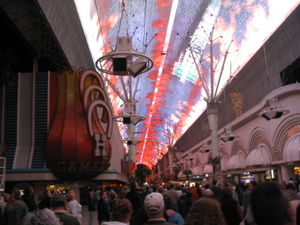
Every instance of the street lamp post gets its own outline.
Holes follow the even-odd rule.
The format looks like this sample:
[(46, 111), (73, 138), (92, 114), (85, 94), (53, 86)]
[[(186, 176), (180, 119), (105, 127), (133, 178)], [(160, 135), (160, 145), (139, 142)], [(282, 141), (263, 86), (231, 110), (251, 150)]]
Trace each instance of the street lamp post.
[[(219, 150), (218, 124), (218, 112), (217, 108), (218, 96), (217, 96), (223, 74), (229, 51), (232, 41), (230, 43), (227, 47), (225, 51), (224, 56), (222, 60), (215, 63), (216, 60), (214, 56), (214, 42), (218, 39), (223, 37), (221, 36), (215, 39), (213, 37), (214, 31), (214, 27), (213, 27), (208, 37), (209, 47), (209, 62), (209, 76), (206, 78), (200, 69), (204, 67), (203, 63), (206, 59), (203, 59), (204, 49), (200, 49), (200, 54), (199, 51), (199, 47), (193, 47), (192, 44), (188, 43), (188, 47), (189, 53), (193, 61), (196, 70), (199, 76), (206, 98), (205, 98), (207, 105), (207, 113), (210, 131), (211, 131), (211, 145), (212, 159), (217, 159), (220, 157)], [(216, 73), (218, 65), (220, 65), (218, 74)], [(232, 76), (230, 67), (230, 69), (230, 79)], [(225, 85), (225, 87), (230, 80), (229, 79)]]
[[(135, 130), (137, 124), (145, 118), (137, 114), (136, 109), (136, 95), (139, 82), (139, 75), (148, 71), (152, 68), (153, 62), (150, 58), (133, 50), (132, 45), (132, 37), (118, 37), (116, 50), (112, 51), (101, 57), (96, 62), (96, 66), (102, 73), (106, 74), (119, 76), (121, 83), (121, 91), (108, 79), (103, 76), (103, 78), (107, 83), (123, 102), (123, 110), (121, 114), (114, 119), (118, 122), (122, 122), (126, 127), (127, 136), (124, 141), (125, 141), (128, 147), (128, 159), (130, 172), (135, 169), (136, 157), (136, 146), (140, 141), (136, 139)], [(136, 77), (135, 87), (132, 80)], [(124, 82), (126, 78), (128, 82)]]

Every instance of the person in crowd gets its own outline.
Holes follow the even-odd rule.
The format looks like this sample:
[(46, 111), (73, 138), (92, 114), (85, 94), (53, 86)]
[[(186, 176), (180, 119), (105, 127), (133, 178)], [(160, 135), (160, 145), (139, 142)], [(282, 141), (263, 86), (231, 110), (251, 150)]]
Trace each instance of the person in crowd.
[(138, 190), (138, 186), (136, 182), (132, 182), (131, 184), (130, 182), (130, 191), (127, 193), (126, 198), (128, 198), (131, 202), (133, 206), (133, 215), (142, 207), (143, 203), (143, 194)]
[(300, 225), (300, 205), (298, 205), (296, 211), (296, 225)]
[(20, 225), (22, 222), (23, 218), (28, 212), (28, 208), (26, 204), (24, 202), (21, 197), (21, 193), (20, 193), (19, 189), (16, 188), (12, 190), (12, 192), (9, 197), (8, 201), (4, 210), (3, 220), (5, 225)]
[(135, 214), (134, 216), (132, 215), (130, 223), (130, 225), (138, 225), (145, 224), (148, 220), (149, 219), (145, 209), (143, 205)]
[(127, 199), (117, 199), (113, 205), (112, 212), (112, 217), (110, 222), (103, 222), (102, 225), (125, 225), (129, 224), (130, 219), (132, 214), (132, 206), (131, 202)]
[(226, 225), (226, 222), (220, 207), (220, 205), (218, 201), (214, 199), (204, 197), (194, 202), (190, 210), (185, 219), (185, 225)]
[(96, 214), (97, 204), (97, 196), (95, 190), (93, 188), (89, 188), (87, 195), (88, 210), (89, 214), (89, 225), (93, 225), (94, 218)]
[(109, 194), (109, 201), (111, 209), (113, 208), (113, 206), (118, 199), (118, 197), (117, 193), (113, 190), (111, 190)]
[(143, 191), (142, 192), (144, 197), (149, 194), (153, 192), (153, 189), (148, 185), (150, 184), (145, 184), (143, 188)]
[(6, 201), (5, 194), (4, 192), (0, 192), (0, 224), (2, 224), (3, 218), (4, 209), (6, 205)]
[(177, 211), (178, 209), (177, 203), (178, 199), (179, 196), (177, 191), (176, 190), (176, 185), (172, 183), (170, 184), (169, 185), (169, 191), (168, 189), (167, 194), (170, 198), (172, 202), (172, 207), (171, 205), (172, 209), (173, 209)]
[(221, 205), (221, 209), (223, 213), (226, 220), (227, 224), (232, 225), (238, 225), (242, 222), (243, 218), (243, 212), (239, 202), (232, 197), (232, 187), (230, 186), (225, 186), (222, 193), (220, 200)]
[(50, 191), (51, 190), (45, 190), (43, 196), (41, 196), (41, 200), (38, 205), (38, 208), (41, 209), (46, 208), (50, 209), (51, 207), (51, 199), (52, 195)]
[(280, 189), (279, 185), (271, 182), (267, 182), (260, 185), (254, 189), (251, 195), (250, 202), (252, 210), (253, 216), (257, 225), (289, 225), (293, 224), (292, 222), (291, 209), (288, 200), (284, 195)]
[(164, 217), (164, 213), (165, 209), (163, 196), (159, 193), (153, 192), (145, 197), (144, 202), (144, 204), (145, 210), (149, 218), (146, 224), (144, 225), (174, 225), (173, 223), (167, 222), (165, 218)]
[(53, 211), (47, 208), (44, 208), (40, 210), (36, 210), (32, 212), (27, 213), (25, 217), (24, 216), (23, 221), (22, 225), (61, 225), (59, 218), (57, 217)]
[(180, 197), (179, 195), (177, 206), (178, 204), (178, 211), (181, 215), (184, 219), (190, 209), (190, 206), (191, 208), (193, 202), (192, 199), (192, 193), (190, 189), (189, 188), (186, 188), (182, 189), (183, 193)]
[(246, 189), (243, 193), (243, 198), (242, 196), (243, 201), (243, 205), (244, 213), (245, 215), (250, 204), (250, 200), (251, 194), (253, 190), (254, 187), (252, 182), (250, 182), (246, 184)]
[(295, 185), (290, 183), (289, 182), (286, 186), (286, 190), (283, 192), (287, 199), (288, 199), (291, 206), (292, 214), (292, 218), (294, 222), (294, 225), (296, 222), (297, 208), (300, 203), (300, 200), (297, 194), (297, 190)]
[(26, 186), (24, 189), (24, 195), (22, 196), (22, 200), (24, 201), (27, 206), (29, 211), (31, 212), (37, 210), (38, 207), (37, 206), (36, 202), (34, 198), (34, 190), (32, 186)]
[(99, 225), (101, 225), (102, 222), (105, 222), (110, 221), (110, 212), (111, 210), (109, 201), (108, 196), (106, 191), (102, 191), (100, 195), (100, 200), (99, 200), (97, 205), (98, 219)]
[(242, 200), (243, 194), (242, 185), (239, 181), (239, 183), (235, 184), (233, 192), (233, 198), (239, 201), (239, 204), (242, 205)]
[(121, 186), (123, 187), (120, 187), (119, 191), (117, 193), (118, 196), (117, 197), (118, 199), (122, 199), (126, 198), (127, 192), (127, 188), (125, 186)]
[(162, 194), (163, 196), (166, 192), (166, 191), (163, 186), (160, 185), (159, 187), (158, 185), (157, 192)]
[(192, 198), (191, 198), (193, 202), (194, 202), (199, 199), (199, 198), (203, 196), (202, 191), (201, 193), (200, 183), (196, 183), (195, 185), (196, 186), (191, 189)]
[(203, 190), (203, 196), (207, 198), (210, 198), (214, 196), (214, 192), (209, 188), (207, 188)]
[(76, 192), (74, 190), (70, 189), (70, 191), (69, 189), (66, 195), (67, 205), (72, 215), (76, 217), (80, 224), (81, 224), (82, 218), (82, 207), (80, 203), (76, 200)]
[(69, 212), (66, 204), (66, 200), (64, 196), (62, 194), (58, 193), (57, 193), (53, 195), (51, 199), (51, 204), (52, 210), (59, 219), (62, 224), (63, 222), (63, 225), (80, 225), (80, 224), (77, 218), (71, 214)]
[(182, 225), (184, 224), (184, 220), (182, 216), (171, 208), (172, 204), (172, 202), (170, 198), (166, 193), (165, 195), (163, 195), (164, 202), (165, 206), (165, 216), (166, 214), (167, 221), (178, 225)]
[(217, 180), (214, 179), (212, 182), (212, 186), (210, 188), (213, 192), (213, 197), (217, 199), (220, 199), (222, 195), (222, 189), (219, 185), (217, 181)]

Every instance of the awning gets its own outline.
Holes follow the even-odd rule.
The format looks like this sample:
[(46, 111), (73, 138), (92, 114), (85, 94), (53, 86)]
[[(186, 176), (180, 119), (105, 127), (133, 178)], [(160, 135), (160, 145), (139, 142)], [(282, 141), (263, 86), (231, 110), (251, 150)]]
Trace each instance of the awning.
[(204, 174), (203, 173), (202, 169), (199, 167), (195, 167), (191, 169), (192, 173), (192, 175), (197, 176)]
[(283, 149), (283, 159), (285, 162), (300, 161), (300, 133), (297, 133), (288, 139)]
[(230, 158), (227, 163), (227, 170), (233, 170), (245, 168), (246, 162), (246, 158), (244, 153), (242, 152), (238, 152), (238, 153), (234, 155), (231, 157)]
[(251, 151), (248, 155), (246, 159), (246, 166), (250, 166), (250, 167), (254, 166), (263, 165), (270, 165), (272, 161), (271, 157), (267, 148), (266, 147), (266, 146), (261, 145)]
[(203, 169), (203, 173), (208, 174), (212, 174), (213, 172), (213, 166), (209, 164), (206, 164)]

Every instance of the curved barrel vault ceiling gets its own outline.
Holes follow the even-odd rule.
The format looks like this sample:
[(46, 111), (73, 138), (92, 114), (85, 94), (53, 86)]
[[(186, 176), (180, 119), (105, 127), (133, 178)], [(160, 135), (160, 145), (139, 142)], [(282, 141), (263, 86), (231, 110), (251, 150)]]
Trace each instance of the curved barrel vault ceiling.
[[(233, 39), (221, 83), (223, 87), (233, 70), (235, 75), (285, 19), (299, 4), (300, 0), (285, 0), (283, 5), (282, 1), (268, 0), (149, 0), (91, 0), (87, 1), (75, 0), (76, 5), (89, 46), (94, 61), (112, 49), (116, 42), (117, 36), (133, 36), (133, 48), (153, 59), (154, 66), (149, 72), (141, 75), (137, 95), (137, 112), (147, 118), (137, 126), (138, 136), (141, 141), (137, 146), (137, 162), (152, 166), (167, 150), (167, 145), (175, 142), (201, 114), (206, 109), (205, 94), (203, 86), (189, 55), (187, 45), (192, 41), (192, 48), (208, 49), (208, 35), (214, 25), (214, 36), (217, 40), (214, 44), (214, 57), (216, 61), (224, 57), (224, 49)], [(111, 89), (110, 93), (115, 115), (120, 115), (122, 102)], [(117, 76), (107, 76), (120, 89), (122, 84)], [(202, 71), (209, 84), (210, 76), (205, 63)], [(126, 136), (124, 128), (120, 127), (121, 133)]]

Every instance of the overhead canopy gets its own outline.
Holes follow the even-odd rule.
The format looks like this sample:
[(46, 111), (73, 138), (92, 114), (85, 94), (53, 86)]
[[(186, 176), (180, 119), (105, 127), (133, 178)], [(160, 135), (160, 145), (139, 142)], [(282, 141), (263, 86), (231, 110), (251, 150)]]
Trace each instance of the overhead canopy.
[(271, 157), (267, 148), (266, 147), (261, 145), (256, 148), (249, 153), (246, 159), (246, 166), (251, 166), (266, 165), (270, 165), (272, 161)]
[(232, 156), (228, 161), (227, 166), (227, 170), (233, 170), (245, 168), (246, 162), (246, 158), (244, 153), (242, 152), (238, 152), (238, 153)]
[(298, 133), (289, 138), (285, 145), (283, 149), (283, 160), (286, 162), (296, 161), (300, 161), (300, 133)]
[[(212, 0), (208, 1), (178, 0), (133, 1), (127, 0), (97, 0), (91, 1), (75, 0), (75, 2), (92, 56), (95, 61), (100, 57), (115, 49), (118, 36), (131, 36), (133, 49), (144, 54), (153, 60), (153, 68), (148, 72), (140, 75), (141, 79), (137, 78), (130, 80), (123, 78), (107, 75), (110, 82), (123, 94), (122, 85), (129, 83), (138, 86), (137, 92), (132, 93), (138, 102), (137, 109), (138, 113), (146, 118), (137, 127), (138, 138), (142, 141), (137, 147), (137, 162), (149, 165), (155, 164), (168, 149), (168, 137), (165, 133), (166, 123), (172, 128), (171, 133), (175, 142), (188, 129), (206, 108), (206, 103), (202, 96), (207, 97), (203, 80), (207, 82), (207, 88), (211, 85), (210, 62), (210, 57), (206, 57), (209, 52), (209, 34), (214, 26), (214, 38), (215, 42), (213, 50), (215, 64), (215, 79), (219, 78), (219, 72), (224, 70), (219, 87), (220, 91), (232, 74), (230, 70), (235, 71), (244, 65), (262, 45), (293, 9), (300, 3), (294, 0), (278, 1), (247, 1), (243, 0), (229, 1)], [(114, 112), (118, 115), (122, 110), (119, 105), (124, 105), (116, 92), (109, 88), (109, 92)], [(200, 75), (194, 62), (191, 52), (195, 54), (197, 61), (203, 53), (201, 71)], [(221, 63), (225, 57), (225, 50), (230, 43), (230, 54), (226, 55), (228, 60), (225, 64)], [(152, 148), (157, 143), (161, 143), (161, 148)], [(127, 134), (122, 131), (123, 139)], [(234, 62), (231, 67), (229, 61)], [(132, 92), (127, 88), (128, 93)]]

